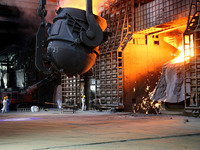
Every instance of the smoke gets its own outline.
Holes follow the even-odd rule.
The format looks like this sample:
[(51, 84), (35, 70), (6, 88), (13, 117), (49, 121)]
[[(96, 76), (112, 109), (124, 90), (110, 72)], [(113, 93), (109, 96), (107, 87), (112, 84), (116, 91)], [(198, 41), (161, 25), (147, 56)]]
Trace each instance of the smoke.
[[(24, 19), (26, 24), (27, 23), (38, 26), (38, 23), (40, 18), (37, 14), (37, 9), (39, 6), (39, 0), (32, 1), (30, 0), (26, 1), (22, 0), (0, 0), (0, 4), (17, 7), (21, 14), (20, 14), (23, 21)], [(59, 0), (59, 6), (62, 7), (71, 7), (86, 10), (86, 0)], [(48, 11), (46, 18), (45, 16), (46, 22), (52, 22), (53, 18), (56, 16), (55, 11), (58, 8), (57, 3), (49, 0), (47, 0), (46, 4), (47, 2), (46, 8)], [(95, 14), (99, 14), (103, 8), (104, 4), (105, 4), (106, 7), (109, 7), (109, 3), (104, 3), (107, 2), (111, 2), (116, 0), (93, 0), (93, 13)]]
[(21, 70), (17, 70), (16, 73), (16, 86), (19, 88), (23, 89), (24, 87), (24, 71), (22, 68)]
[(63, 86), (59, 85), (55, 88), (57, 89), (54, 91), (54, 97), (53, 95), (54, 99), (54, 103), (57, 104), (58, 108), (61, 109), (62, 107), (62, 87)]
[[(19, 18), (22, 30), (26, 32), (26, 30), (30, 32), (37, 30), (37, 26), (38, 27), (40, 22), (40, 18), (37, 13), (37, 10), (39, 6), (39, 0), (33, 0), (35, 1), (27, 0), (28, 1), (20, 0), (0, 0), (0, 4), (7, 6), (13, 6), (11, 7), (10, 8), (12, 13), (12, 8), (17, 8), (19, 13)], [(56, 3), (51, 2), (47, 1), (47, 3), (46, 8), (48, 12), (47, 11), (47, 15), (45, 18), (46, 22), (52, 22), (53, 18), (56, 16), (55, 12), (57, 5)], [(14, 14), (17, 16), (18, 16), (18, 14)], [(13, 13), (17, 13), (15, 12), (13, 11)]]

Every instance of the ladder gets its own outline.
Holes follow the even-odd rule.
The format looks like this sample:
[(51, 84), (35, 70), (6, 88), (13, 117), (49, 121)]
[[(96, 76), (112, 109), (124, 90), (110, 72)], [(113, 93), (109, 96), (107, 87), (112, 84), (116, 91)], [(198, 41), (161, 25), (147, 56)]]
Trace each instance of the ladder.
[(129, 16), (127, 12), (128, 12), (128, 3), (126, 3), (126, 10), (124, 16), (122, 17), (123, 19), (123, 23), (121, 33), (121, 38), (119, 46), (117, 50), (117, 93), (118, 103), (118, 107), (124, 106), (123, 105), (123, 97), (124, 90), (123, 92), (124, 87), (123, 83), (124, 83), (123, 79), (124, 73), (123, 75), (124, 70), (123, 59), (124, 61), (123, 55), (123, 51), (126, 46), (132, 37), (133, 33), (132, 30), (132, 26), (130, 22), (129, 21)]
[(103, 9), (101, 16), (107, 20), (108, 27), (113, 34), (112, 35), (107, 42), (103, 43), (100, 47), (100, 56), (97, 60), (95, 64), (95, 68), (96, 90), (96, 99), (100, 99), (104, 100), (106, 105), (111, 106), (115, 106), (119, 109), (124, 109), (124, 103), (125, 99), (124, 92), (124, 83), (123, 74), (124, 70), (123, 65), (124, 67), (123, 60), (123, 52), (126, 46), (132, 37), (133, 33), (134, 25), (134, 0), (124, 0), (108, 1), (108, 0), (104, 2)]

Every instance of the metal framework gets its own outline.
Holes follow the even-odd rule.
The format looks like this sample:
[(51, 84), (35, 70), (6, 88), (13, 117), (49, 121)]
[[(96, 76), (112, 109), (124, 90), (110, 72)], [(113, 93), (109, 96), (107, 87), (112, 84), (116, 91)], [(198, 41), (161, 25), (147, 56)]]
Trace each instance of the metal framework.
[(80, 83), (80, 76), (76, 77), (77, 76), (69, 77), (67, 75), (63, 74), (61, 74), (61, 78), (62, 94), (62, 102), (65, 103), (71, 103), (69, 102), (73, 101), (73, 105), (79, 105), (81, 100), (81, 96)]
[(185, 101), (185, 110), (191, 112), (195, 114), (199, 114), (200, 112), (200, 16), (199, 18), (200, 12), (200, 0), (192, 0), (190, 8), (190, 14), (189, 12), (188, 22), (186, 30), (184, 34), (184, 52), (185, 60), (184, 67), (185, 71), (184, 78)]
[(104, 9), (100, 15), (107, 20), (108, 27), (113, 34), (112, 35), (107, 42), (104, 43), (100, 48), (100, 56), (97, 60), (95, 66), (96, 91), (96, 99), (100, 99), (104, 101), (104, 103), (109, 106), (113, 105), (121, 109), (123, 108), (123, 96), (124, 98), (123, 91), (124, 91), (123, 87), (123, 51), (128, 42), (132, 36), (133, 30), (132, 32), (134, 20), (134, 0), (118, 0), (111, 2), (104, 2)]

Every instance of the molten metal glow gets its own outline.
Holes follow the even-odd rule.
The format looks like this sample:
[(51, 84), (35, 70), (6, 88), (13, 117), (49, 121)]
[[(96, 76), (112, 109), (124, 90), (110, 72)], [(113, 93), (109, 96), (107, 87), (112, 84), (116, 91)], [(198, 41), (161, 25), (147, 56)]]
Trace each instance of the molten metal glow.
[(178, 50), (180, 54), (178, 55), (180, 56), (178, 56), (172, 60), (171, 59), (171, 63), (177, 63), (184, 62), (184, 53), (183, 46), (179, 47), (178, 46)]
[[(85, 10), (86, 10), (86, 0), (60, 0), (59, 5), (61, 7), (71, 7), (80, 9)], [(98, 14), (98, 11), (100, 7), (104, 2), (104, 0), (93, 0), (93, 12), (94, 14)]]
[(184, 52), (184, 47), (182, 46), (178, 47), (178, 51), (180, 52), (179, 55), (180, 56), (178, 56), (172, 60), (171, 59), (171, 63), (180, 63), (188, 60), (192, 57), (194, 57), (194, 45), (193, 38), (193, 34), (189, 35), (191, 36), (186, 35), (185, 38), (185, 55)]

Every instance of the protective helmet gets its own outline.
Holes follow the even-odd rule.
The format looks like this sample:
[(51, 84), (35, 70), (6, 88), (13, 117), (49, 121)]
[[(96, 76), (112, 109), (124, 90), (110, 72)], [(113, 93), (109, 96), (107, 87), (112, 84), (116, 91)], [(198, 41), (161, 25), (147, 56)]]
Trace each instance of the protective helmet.
[(83, 95), (83, 98), (85, 98), (85, 95)]

